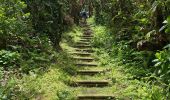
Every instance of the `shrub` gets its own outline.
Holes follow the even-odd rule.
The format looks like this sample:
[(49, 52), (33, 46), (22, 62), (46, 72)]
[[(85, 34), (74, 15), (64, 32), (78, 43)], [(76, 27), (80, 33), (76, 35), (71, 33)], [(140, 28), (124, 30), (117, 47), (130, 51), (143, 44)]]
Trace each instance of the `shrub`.
[(0, 66), (6, 68), (10, 68), (18, 66), (16, 65), (19, 64), (19, 60), (20, 54), (18, 52), (14, 52), (3, 50), (1, 50), (0, 53)]
[(107, 48), (111, 46), (112, 45), (110, 39), (111, 41), (111, 38), (109, 32), (108, 32), (106, 27), (102, 26), (97, 26), (99, 27), (93, 27), (93, 30), (95, 34), (94, 33), (93, 45), (96, 47), (103, 47)]
[(167, 19), (167, 26), (168, 26), (166, 30), (166, 33), (170, 33), (170, 15)]
[(18, 89), (16, 87), (16, 83), (17, 83), (15, 78), (11, 78), (7, 80), (5, 80), (6, 82), (7, 83), (2, 85), (4, 86), (0, 85), (0, 99), (3, 100), (8, 100), (11, 99), (9, 100), (14, 99), (13, 97), (17, 96), (17, 91)]
[[(20, 0), (1, 0), (0, 3), (0, 25), (1, 23), (0, 30), (0, 36), (1, 34), (0, 41), (0, 49), (4, 49), (9, 45), (14, 42), (17, 41), (18, 37), (22, 37), (30, 28), (31, 27), (27, 24), (28, 20), (26, 19), (28, 19), (30, 14), (28, 13), (23, 13), (23, 10), (26, 6), (26, 4)], [(11, 41), (14, 39), (15, 39), (15, 41)]]
[(152, 61), (155, 62), (155, 66), (154, 64), (155, 68), (155, 72), (157, 76), (158, 75), (161, 79), (163, 81), (166, 83), (170, 83), (170, 45), (167, 45), (163, 51), (160, 51), (155, 54), (156, 58), (156, 59)]

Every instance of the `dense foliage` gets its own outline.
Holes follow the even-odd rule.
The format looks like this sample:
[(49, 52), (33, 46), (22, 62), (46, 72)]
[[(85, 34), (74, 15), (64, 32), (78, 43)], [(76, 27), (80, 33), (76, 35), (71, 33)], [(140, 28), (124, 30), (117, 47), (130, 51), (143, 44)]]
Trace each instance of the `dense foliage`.
[[(60, 45), (60, 43), (62, 39), (62, 34), (70, 28), (74, 23), (74, 14), (71, 15), (71, 9), (79, 9), (74, 6), (77, 1), (71, 2), (68, 0), (56, 0), (48, 1), (50, 0), (44, 1), (38, 0), (29, 0), (24, 1), (20, 0), (2, 0), (0, 6), (0, 32), (1, 38), (0, 36), (0, 40), (1, 57), (0, 55), (1, 62), (1, 67), (19, 67), (17, 68), (24, 67), (20, 69), (24, 71), (25, 72), (27, 72), (34, 68), (36, 64), (32, 65), (35, 61), (36, 62), (40, 64), (46, 63), (54, 59), (54, 52), (57, 51), (61, 50)], [(79, 11), (75, 12), (76, 16), (80, 13), (78, 12)], [(26, 65), (24, 64), (28, 64), (28, 66)], [(18, 62), (15, 61), (20, 61)]]
[[(31, 1), (27, 1), (28, 7), (28, 11), (30, 11), (31, 15), (31, 17), (32, 23), (36, 33), (37, 33), (38, 32), (42, 34), (43, 33), (49, 36), (50, 39), (55, 49), (60, 49), (59, 43), (61, 40), (61, 36), (66, 26), (65, 27), (64, 20), (64, 16), (66, 12), (67, 5), (65, 4), (68, 4), (66, 0), (65, 1), (61, 0), (44, 1), (38, 0), (38, 1), (33, 0)], [(62, 4), (64, 3), (65, 5)], [(38, 34), (34, 34), (36, 35)]]
[[(0, 99), (6, 100), (7, 99), (22, 99), (34, 98), (32, 97), (26, 97), (29, 93), (33, 93), (30, 95), (37, 95), (34, 86), (32, 91), (30, 88), (30, 92), (25, 90), (28, 86), (22, 87), (22, 81), (28, 81), (21, 78), (26, 77), (25, 74), (30, 78), (33, 73), (33, 76), (39, 73), (39, 74), (47, 71), (51, 68), (51, 64), (57, 63), (57, 66), (55, 65), (56, 71), (61, 70), (56, 77), (57, 77), (66, 73), (71, 73), (73, 68), (68, 68), (68, 66), (63, 67), (64, 61), (64, 60), (67, 55), (57, 53), (61, 50), (60, 43), (62, 39), (62, 34), (67, 31), (73, 26), (74, 22), (74, 15), (78, 16), (79, 12), (78, 11), (71, 15), (71, 9), (79, 9), (74, 6), (77, 1), (71, 2), (68, 0), (10, 0), (1, 0), (0, 3)], [(61, 82), (61, 86), (65, 84), (62, 82), (68, 79), (63, 80), (59, 80), (59, 78), (57, 78), (57, 81)], [(55, 98), (63, 97), (58, 94), (58, 97)], [(33, 78), (40, 77), (39, 75)], [(32, 85), (37, 85), (36, 83), (34, 84)], [(79, 20), (79, 18), (75, 20)], [(59, 89), (55, 91), (59, 91)], [(25, 82), (28, 83), (30, 82)]]
[[(68, 74), (73, 73), (74, 69), (70, 60), (67, 54), (63, 52), (61, 53), (62, 49), (60, 44), (62, 40), (72, 43), (72, 39), (80, 30), (77, 29), (72, 31), (71, 34), (67, 34), (74, 25), (75, 24), (80, 25), (80, 11), (83, 9), (88, 10), (90, 17), (94, 14), (94, 18), (96, 25), (100, 25), (98, 28), (94, 27), (94, 31), (97, 33), (94, 39), (93, 44), (97, 49), (96, 53), (101, 53), (103, 57), (101, 63), (106, 66), (109, 62), (112, 66), (113, 62), (118, 62), (127, 69), (126, 71), (132, 75), (129, 79), (134, 80), (140, 80), (149, 83), (142, 88), (149, 88), (146, 96), (142, 99), (150, 98), (154, 100), (158, 99), (170, 99), (170, 44), (170, 0), (1, 0), (0, 3), (0, 99), (6, 100), (9, 99), (25, 99), (38, 98), (39, 95), (44, 92), (50, 99), (64, 99), (71, 95), (69, 90), (65, 90), (67, 87), (64, 82), (69, 83)], [(47, 88), (43, 88), (50, 84), (54, 87), (52, 97)], [(141, 94), (145, 92), (146, 89), (141, 89)], [(49, 80), (48, 84), (42, 82)], [(55, 80), (58, 84), (52, 84)], [(154, 84), (151, 88), (149, 84)], [(43, 73), (47, 71), (47, 75)], [(140, 97), (140, 93), (136, 94)], [(55, 76), (51, 75), (57, 73)], [(164, 94), (167, 96), (163, 98)], [(161, 91), (158, 90), (162, 87)], [(134, 81), (137, 83), (140, 81)]]
[[(169, 74), (170, 68), (169, 70), (170, 65), (169, 52), (170, 52), (169, 48), (170, 36), (169, 31), (170, 1), (168, 0), (148, 0), (150, 1), (144, 0), (94, 0), (93, 3), (95, 10), (95, 18), (96, 24), (105, 25), (109, 31), (105, 34), (101, 34), (102, 39), (98, 40), (99, 38), (95, 37), (97, 42), (94, 41), (94, 45), (97, 47), (105, 47), (105, 49), (113, 58), (117, 57), (121, 62), (129, 67), (129, 72), (134, 74), (134, 79), (141, 79), (149, 77), (148, 81), (155, 82), (155, 80), (161, 84), (162, 84), (167, 94), (167, 98), (169, 98)], [(134, 66), (130, 68), (129, 66)]]

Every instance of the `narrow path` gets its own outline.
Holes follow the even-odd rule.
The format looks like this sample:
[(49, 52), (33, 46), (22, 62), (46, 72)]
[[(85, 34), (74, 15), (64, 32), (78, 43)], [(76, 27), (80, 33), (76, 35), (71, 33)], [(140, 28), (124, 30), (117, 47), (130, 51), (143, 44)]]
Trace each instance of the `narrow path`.
[[(87, 26), (85, 26), (83, 32), (83, 36), (81, 36), (81, 38), (79, 42), (77, 42), (74, 48), (75, 48), (75, 51), (71, 53), (73, 55), (73, 59), (76, 60), (76, 65), (78, 68), (76, 76), (73, 77), (74, 85), (72, 85), (76, 88), (80, 88), (79, 91), (79, 93), (77, 95), (77, 100), (113, 100), (115, 99), (113, 95), (110, 93), (102, 93), (102, 88), (105, 87), (109, 87), (109, 86), (111, 82), (109, 80), (102, 78), (104, 77), (104, 73), (108, 73), (106, 72), (109, 70), (101, 68), (100, 67), (93, 57), (93, 52), (90, 41), (93, 37), (93, 35), (91, 29)], [(97, 79), (96, 77), (97, 75)]]

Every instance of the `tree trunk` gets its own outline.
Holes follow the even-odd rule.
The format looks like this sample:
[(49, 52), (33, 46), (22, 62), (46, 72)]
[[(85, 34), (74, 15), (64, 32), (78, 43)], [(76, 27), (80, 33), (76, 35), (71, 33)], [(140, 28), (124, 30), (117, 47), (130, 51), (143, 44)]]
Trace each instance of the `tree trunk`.
[(93, 7), (91, 1), (89, 4), (89, 16), (90, 18), (93, 14)]
[(7, 43), (6, 38), (0, 37), (0, 50), (5, 49), (6, 49), (7, 45)]
[(81, 6), (79, 3), (78, 4), (76, 0), (73, 0), (69, 3), (71, 3), (71, 12), (70, 10), (71, 14), (69, 14), (73, 17), (75, 24), (79, 25), (80, 15), (81, 8), (80, 10)]

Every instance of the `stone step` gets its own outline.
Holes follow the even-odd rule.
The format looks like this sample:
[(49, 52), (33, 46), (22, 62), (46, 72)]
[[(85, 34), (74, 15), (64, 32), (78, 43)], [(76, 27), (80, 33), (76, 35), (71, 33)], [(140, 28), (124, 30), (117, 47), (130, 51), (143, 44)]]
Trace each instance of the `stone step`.
[(89, 28), (83, 29), (83, 31), (91, 31), (90, 26)]
[(86, 34), (88, 35), (84, 34), (81, 36), (79, 37), (95, 37), (91, 34)]
[(80, 39), (85, 41), (86, 41), (86, 40), (90, 42), (92, 39), (90, 38), (84, 38), (86, 37)]
[(91, 63), (85, 62), (87, 63), (77, 63), (76, 66), (81, 67), (97, 67), (99, 65), (95, 63)]
[(93, 54), (91, 53), (79, 52), (74, 52), (70, 53), (78, 56), (80, 56), (85, 57), (90, 56)]
[(85, 39), (90, 40), (93, 38), (91, 37), (81, 37), (81, 39)]
[(90, 30), (84, 31), (84, 34), (87, 35), (91, 35), (92, 33), (92, 31)]
[(87, 48), (91, 48), (91, 46), (89, 45), (77, 45), (73, 47), (83, 49)]
[(91, 43), (89, 42), (78, 42), (75, 44), (82, 45), (89, 45)]
[(90, 42), (90, 39), (80, 39), (80, 42)]
[(88, 37), (92, 38), (94, 36), (92, 35), (84, 35), (79, 37)]
[(91, 49), (75, 49), (75, 51), (80, 52), (84, 52), (93, 53), (95, 51)]
[(78, 69), (77, 74), (84, 75), (93, 75), (98, 74), (104, 72), (104, 70), (79, 70)]
[(109, 85), (109, 81), (107, 80), (78, 80), (74, 82), (75, 84), (75, 86), (79, 86), (88, 87), (104, 87)]
[(94, 58), (88, 57), (73, 57), (74, 60), (85, 61), (90, 62), (94, 61)]
[(116, 98), (112, 95), (96, 94), (91, 94), (87, 95), (79, 95), (77, 96), (77, 100), (116, 100)]

